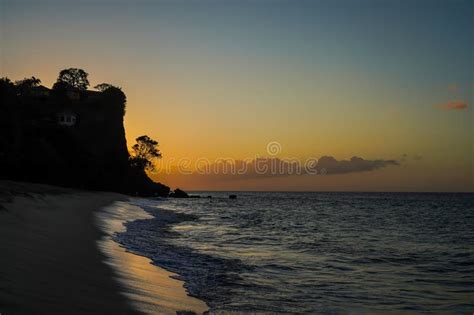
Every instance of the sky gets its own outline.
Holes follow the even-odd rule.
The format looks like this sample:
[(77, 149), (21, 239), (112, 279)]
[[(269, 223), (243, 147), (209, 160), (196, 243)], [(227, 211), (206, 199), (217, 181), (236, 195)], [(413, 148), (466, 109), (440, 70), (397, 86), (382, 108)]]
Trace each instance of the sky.
[[(44, 85), (51, 87), (61, 69), (72, 67), (86, 69), (92, 86), (104, 82), (120, 86), (127, 95), (125, 125), (128, 145), (132, 146), (136, 137), (146, 134), (159, 142), (163, 157), (152, 177), (171, 186), (191, 190), (376, 191), (473, 191), (473, 106), (474, 72), (473, 57), (474, 1), (445, 1), (297, 1), (256, 0), (188, 1), (20, 1), (0, 0), (0, 75), (16, 80), (32, 76), (39, 77)], [(254, 161), (260, 159), (296, 159), (302, 162), (318, 158), (331, 156), (338, 162), (325, 174), (280, 174), (225, 176), (196, 174), (197, 161), (206, 161), (213, 166), (223, 159)], [(363, 158), (362, 164), (349, 161), (354, 156)], [(276, 144), (277, 151), (268, 151), (271, 144)]]

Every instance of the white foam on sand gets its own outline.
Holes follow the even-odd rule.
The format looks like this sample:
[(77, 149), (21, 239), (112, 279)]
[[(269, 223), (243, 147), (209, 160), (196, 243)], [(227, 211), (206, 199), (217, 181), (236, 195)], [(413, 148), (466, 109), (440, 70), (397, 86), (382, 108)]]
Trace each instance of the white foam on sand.
[(188, 296), (182, 282), (172, 278), (175, 274), (153, 265), (148, 258), (136, 255), (127, 251), (112, 239), (113, 235), (126, 230), (124, 222), (140, 219), (148, 219), (155, 218), (139, 207), (123, 201), (118, 201), (96, 213), (96, 223), (105, 234), (97, 243), (99, 248), (106, 258), (105, 262), (113, 268), (118, 280), (122, 285), (124, 294), (138, 310), (146, 314), (175, 314), (180, 311), (194, 312), (200, 314), (208, 310), (207, 304), (199, 299)]

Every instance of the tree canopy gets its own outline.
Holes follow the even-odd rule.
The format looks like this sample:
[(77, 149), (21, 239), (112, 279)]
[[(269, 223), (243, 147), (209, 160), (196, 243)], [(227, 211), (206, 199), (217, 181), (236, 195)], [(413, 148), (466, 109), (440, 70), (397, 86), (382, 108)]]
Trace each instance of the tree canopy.
[(126, 96), (124, 92), (123, 92), (121, 88), (108, 83), (103, 83), (96, 85), (94, 88), (102, 92), (104, 96), (108, 97), (110, 99), (114, 100), (115, 103), (123, 105), (121, 107), (121, 111), (122, 115), (125, 115), (125, 110)]
[(15, 85), (19, 87), (20, 88), (29, 88), (36, 87), (40, 85), (41, 81), (40, 79), (33, 76), (30, 78), (26, 78), (22, 80), (16, 81), (15, 80)]
[(120, 88), (113, 85), (109, 83), (101, 83), (94, 86), (94, 89), (98, 90), (102, 92), (104, 92), (108, 90), (109, 89), (113, 88), (121, 90), (120, 89)]
[(65, 85), (81, 90), (87, 90), (90, 84), (88, 80), (88, 73), (81, 69), (75, 68), (68, 68), (70, 69), (65, 69), (60, 72), (55, 86), (60, 87)]
[(162, 155), (158, 148), (158, 142), (145, 135), (136, 138), (136, 144), (132, 148), (133, 152), (130, 158), (131, 165), (142, 170), (147, 170), (151, 171), (155, 170), (154, 161), (157, 159), (162, 157)]
[(110, 88), (118, 88), (112, 85), (113, 84), (106, 83), (103, 83), (96, 85), (94, 88), (102, 92), (103, 92), (109, 89)]
[(0, 92), (2, 92), (8, 89), (9, 90), (13, 90), (15, 87), (11, 80), (10, 79), (6, 77), (2, 77), (1, 79), (0, 77)]

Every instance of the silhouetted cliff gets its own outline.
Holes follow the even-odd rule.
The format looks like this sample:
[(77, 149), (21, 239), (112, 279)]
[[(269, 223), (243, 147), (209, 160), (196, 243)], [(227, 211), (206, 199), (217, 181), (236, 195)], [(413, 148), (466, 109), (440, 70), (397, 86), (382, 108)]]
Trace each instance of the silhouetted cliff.
[(119, 88), (111, 88), (102, 92), (82, 90), (59, 85), (52, 89), (37, 85), (25, 87), (2, 79), (0, 85), (0, 178), (37, 182), (89, 189), (115, 191), (130, 194), (168, 196), (169, 187), (151, 181), (144, 171), (130, 166), (123, 122), (126, 98), (124, 93)]

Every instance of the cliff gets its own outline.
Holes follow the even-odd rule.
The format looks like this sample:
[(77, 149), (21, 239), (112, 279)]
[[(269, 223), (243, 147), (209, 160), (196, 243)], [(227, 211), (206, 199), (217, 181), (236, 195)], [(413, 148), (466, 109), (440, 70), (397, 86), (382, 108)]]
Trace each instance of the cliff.
[(42, 86), (23, 88), (3, 80), (0, 85), (0, 178), (16, 180), (37, 182), (88, 189), (114, 191), (134, 195), (150, 196), (154, 195), (167, 196), (170, 190), (167, 186), (153, 182), (144, 171), (130, 166), (123, 122), (126, 98), (121, 89), (113, 88), (100, 92), (66, 88), (49, 89)]

